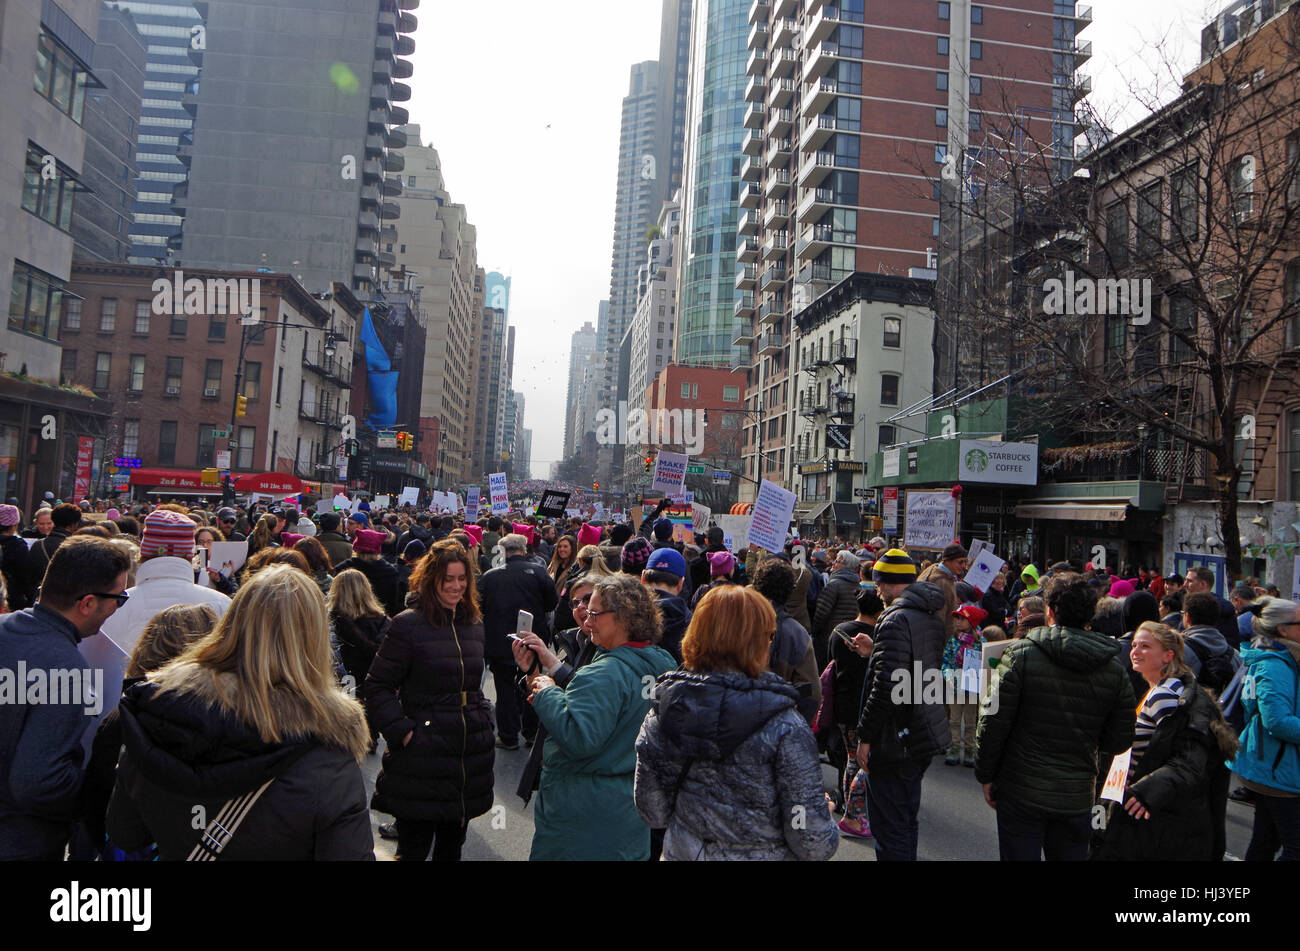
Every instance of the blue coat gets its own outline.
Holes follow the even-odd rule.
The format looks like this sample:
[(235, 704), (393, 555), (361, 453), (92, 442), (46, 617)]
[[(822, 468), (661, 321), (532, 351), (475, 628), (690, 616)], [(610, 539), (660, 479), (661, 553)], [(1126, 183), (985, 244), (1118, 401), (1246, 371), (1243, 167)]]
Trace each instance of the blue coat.
[(547, 688), (534, 697), (533, 706), (548, 735), (543, 750), (543, 767), (537, 800), (531, 860), (648, 860), (651, 835), (634, 802), (635, 741), (651, 704), (651, 689), (656, 679), (677, 666), (670, 654), (657, 646), (636, 648), (624, 645), (612, 651), (600, 649), (592, 661), (576, 671), (566, 688)]
[(1300, 665), (1285, 647), (1249, 647), (1243, 649), (1242, 656), (1249, 669), (1242, 694), (1247, 724), (1241, 736), (1241, 749), (1236, 758), (1228, 764), (1230, 769), (1244, 780), (1292, 793), (1300, 793), (1300, 718), (1297, 714), (1297, 695), (1300, 684)]

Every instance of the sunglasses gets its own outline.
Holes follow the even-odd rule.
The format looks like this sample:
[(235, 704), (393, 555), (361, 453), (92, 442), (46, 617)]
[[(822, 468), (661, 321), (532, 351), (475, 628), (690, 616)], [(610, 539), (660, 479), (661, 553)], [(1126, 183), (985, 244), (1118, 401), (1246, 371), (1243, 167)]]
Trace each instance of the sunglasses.
[(571, 603), (575, 606), (584, 606), (590, 603), (592, 595), (590, 595), (575, 599)]
[(125, 592), (114, 594), (90, 592), (81, 597), (89, 596), (93, 596), (98, 598), (113, 599), (117, 602), (117, 606), (122, 608), (129, 599), (129, 595)]

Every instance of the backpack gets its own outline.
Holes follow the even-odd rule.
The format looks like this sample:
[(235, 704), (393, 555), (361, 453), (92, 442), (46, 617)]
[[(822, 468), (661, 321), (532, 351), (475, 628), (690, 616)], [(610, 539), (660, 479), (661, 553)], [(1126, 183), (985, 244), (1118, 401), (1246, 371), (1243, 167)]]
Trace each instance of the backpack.
[(1190, 647), (1200, 660), (1201, 668), (1197, 678), (1202, 685), (1214, 691), (1219, 697), (1233, 679), (1236, 672), (1231, 650), (1212, 654), (1209, 647), (1194, 637), (1187, 637), (1184, 642), (1186, 646)]

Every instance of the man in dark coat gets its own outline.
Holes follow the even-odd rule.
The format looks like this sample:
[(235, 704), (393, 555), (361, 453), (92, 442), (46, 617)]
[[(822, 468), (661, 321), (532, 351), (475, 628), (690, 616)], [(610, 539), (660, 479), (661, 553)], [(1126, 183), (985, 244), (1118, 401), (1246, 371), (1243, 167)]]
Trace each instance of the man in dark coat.
[(753, 579), (753, 588), (771, 603), (776, 613), (776, 627), (769, 655), (769, 669), (790, 683), (800, 693), (796, 708), (810, 725), (814, 723), (821, 700), (820, 668), (816, 667), (816, 656), (811, 640), (805, 629), (788, 613), (785, 607), (796, 584), (794, 568), (779, 556), (769, 556), (757, 565)]
[(682, 595), (687, 569), (684, 557), (673, 548), (660, 548), (652, 553), (641, 575), (641, 581), (656, 595), (663, 618), (663, 635), (659, 646), (670, 653), (678, 664), (682, 664), (681, 641), (693, 615)]
[(864, 690), (864, 700), (856, 731), (860, 743), (856, 752), (860, 767), (869, 771), (868, 798), (868, 822), (875, 837), (877, 861), (916, 861), (919, 832), (918, 817), (923, 776), (934, 756), (950, 745), (949, 720), (943, 698), (928, 698), (925, 683), (941, 676), (942, 655), (947, 640), (940, 615), (946, 603), (943, 591), (935, 584), (917, 581), (917, 567), (905, 552), (893, 548), (877, 558), (871, 576), (886, 607), (877, 622)]
[(29, 602), (35, 601), (37, 590), (40, 586), (50, 560), (58, 547), (78, 529), (82, 518), (82, 513), (79, 507), (70, 503), (64, 503), (55, 507), (52, 512), (52, 529), (48, 535), (30, 547), (24, 567), (24, 575)]
[(1235, 650), (1240, 649), (1241, 634), (1236, 617), (1236, 612), (1229, 601), (1214, 593), (1216, 578), (1213, 570), (1204, 566), (1197, 566), (1189, 569), (1186, 578), (1185, 593), (1189, 595), (1201, 592), (1209, 592), (1219, 604), (1219, 617), (1216, 626), (1230, 646)]
[(352, 557), (352, 542), (339, 530), (341, 520), (338, 514), (331, 512), (320, 515), (320, 531), (316, 537), (324, 547), (336, 572), (339, 565)]
[(1083, 860), (1087, 858), (1098, 770), (1108, 770), (1111, 757), (1129, 748), (1133, 743), (1136, 701), (1130, 679), (1117, 655), (1115, 640), (1085, 629), (1093, 617), (1100, 592), (1075, 573), (1055, 573), (1044, 587), (1047, 627), (1038, 627), (1007, 648), (997, 669), (1000, 676), (979, 720), (976, 774), (990, 807), (997, 811), (1000, 855), (1004, 861)]
[(859, 559), (847, 550), (843, 550), (837, 555), (830, 579), (820, 593), (813, 618), (811, 631), (818, 669), (823, 670), (829, 658), (829, 636), (836, 626), (857, 617), (856, 595), (860, 584), (859, 573)]
[(533, 631), (546, 643), (551, 639), (546, 614), (557, 606), (558, 598), (554, 583), (545, 570), (527, 557), (527, 541), (523, 535), (509, 534), (499, 543), (506, 556), (506, 564), (480, 575), (478, 582), (486, 640), (485, 655), (496, 686), (498, 747), (508, 750), (518, 750), (521, 727), (526, 740), (531, 741), (537, 730), (537, 719), (530, 705), (525, 703), (516, 678), (518, 672), (508, 638), (509, 634), (517, 633), (518, 611), (529, 611), (533, 617)]

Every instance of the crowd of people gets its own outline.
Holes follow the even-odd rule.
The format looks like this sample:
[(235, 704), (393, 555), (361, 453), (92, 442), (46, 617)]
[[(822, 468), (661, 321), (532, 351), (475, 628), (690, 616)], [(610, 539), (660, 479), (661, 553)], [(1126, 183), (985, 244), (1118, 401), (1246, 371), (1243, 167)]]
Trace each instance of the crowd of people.
[[(1248, 860), (1300, 859), (1300, 606), (1247, 579), (1219, 598), (1208, 568), (1169, 578), (1143, 570), (1127, 580), (1084, 565), (1006, 565), (984, 592), (967, 582), (968, 552), (957, 542), (923, 560), (876, 538), (863, 546), (786, 544), (783, 551), (729, 550), (718, 527), (685, 539), (660, 507), (635, 523), (529, 516), (515, 520), (410, 509), (338, 511), (289, 504), (218, 507), (138, 504), (100, 512), (50, 499), (27, 522), (13, 503), (0, 508), (0, 858), (58, 860), (374, 859), (371, 810), (394, 817), (379, 827), (404, 861), (460, 859), (471, 821), (493, 809), (496, 756), (516, 753), (525, 759), (517, 794), (534, 808), (533, 860), (827, 860), (843, 837), (873, 841), (878, 861), (917, 859), (922, 781), (935, 758), (972, 775), (995, 812), (1002, 859), (1222, 860), (1229, 797), (1255, 808)], [(124, 654), (124, 678), (89, 692), (60, 689), (95, 677), (82, 643), (100, 636)], [(950, 686), (940, 699), (899, 687), (934, 673)], [(238, 567), (202, 556), (227, 541), (245, 545)], [(987, 651), (991, 676), (978, 690), (962, 677)], [(381, 768), (369, 799), (361, 765), (382, 748)], [(1101, 797), (1108, 775), (1122, 795)]]

